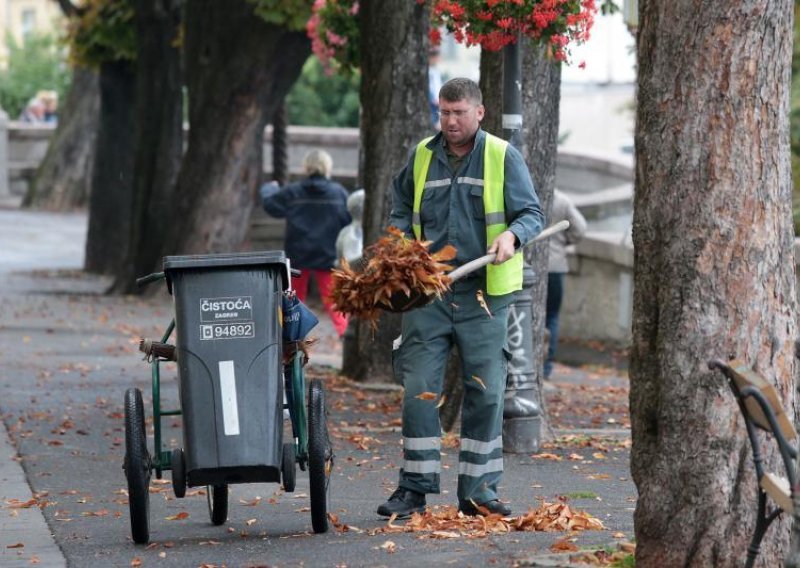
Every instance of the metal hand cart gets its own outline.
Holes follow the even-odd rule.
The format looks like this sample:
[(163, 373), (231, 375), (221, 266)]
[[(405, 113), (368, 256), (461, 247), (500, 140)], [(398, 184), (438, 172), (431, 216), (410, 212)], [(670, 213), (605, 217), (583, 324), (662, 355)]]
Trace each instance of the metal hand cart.
[[(327, 429), (324, 387), (319, 379), (311, 381), (305, 397), (304, 354), (297, 344), (285, 344), (282, 339), (282, 298), (291, 288), (292, 271), (282, 251), (164, 257), (164, 271), (138, 279), (140, 285), (164, 279), (174, 300), (175, 316), (159, 341), (143, 340), (141, 346), (152, 366), (153, 454), (148, 448), (142, 392), (136, 387), (125, 392), (125, 455), (123, 467), (127, 478), (132, 538), (138, 544), (149, 542), (149, 485), (153, 470), (157, 479), (170, 470), (175, 497), (184, 498), (187, 487), (206, 486), (210, 521), (219, 526), (228, 518), (228, 485), (253, 482), (282, 482), (287, 493), (295, 490), (296, 466), (309, 472), (312, 527), (316, 533), (326, 532), (330, 479), (334, 456)], [(162, 409), (160, 391), (160, 363), (175, 360), (178, 366), (180, 409)], [(183, 415), (183, 447), (168, 451), (162, 444), (162, 418)], [(284, 416), (289, 415), (294, 441), (283, 442)], [(168, 343), (175, 332), (175, 344)]]

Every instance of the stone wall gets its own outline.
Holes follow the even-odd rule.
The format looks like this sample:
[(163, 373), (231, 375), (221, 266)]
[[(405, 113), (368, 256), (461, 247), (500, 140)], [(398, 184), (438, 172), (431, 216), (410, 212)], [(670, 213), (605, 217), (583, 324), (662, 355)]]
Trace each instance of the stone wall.
[(633, 282), (633, 249), (629, 238), (623, 240), (619, 233), (589, 232), (568, 257), (570, 271), (567, 275), (560, 319), (560, 335), (567, 337), (573, 337), (585, 340), (597, 340), (619, 344), (629, 343), (631, 336), (631, 318)]

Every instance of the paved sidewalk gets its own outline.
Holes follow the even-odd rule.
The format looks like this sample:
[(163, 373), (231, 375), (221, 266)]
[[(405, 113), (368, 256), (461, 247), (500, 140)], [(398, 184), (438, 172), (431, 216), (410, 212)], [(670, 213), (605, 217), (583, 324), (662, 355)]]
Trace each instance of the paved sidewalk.
[[(146, 300), (103, 296), (104, 280), (80, 274), (86, 217), (0, 210), (0, 415), (14, 438), (20, 458), (9, 444), (5, 425), (0, 433), (0, 566), (30, 566), (34, 554), (42, 566), (130, 566), (138, 557), (143, 566), (196, 566), (200, 564), (310, 566), (488, 565), (571, 566), (569, 555), (551, 555), (548, 548), (567, 533), (516, 533), (477, 539), (421, 539), (418, 533), (376, 534), (386, 523), (375, 515), (376, 506), (393, 488), (402, 458), (398, 423), (400, 397), (396, 388), (356, 385), (335, 376), (342, 350), (326, 316), (320, 313), (319, 343), (308, 375), (326, 380), (330, 427), (337, 455), (330, 509), (355, 530), (308, 536), (307, 475), (298, 473), (298, 492), (290, 496), (260, 483), (232, 486), (231, 517), (223, 528), (207, 524), (204, 496), (174, 499), (163, 485), (153, 486), (151, 522), (154, 546), (147, 549), (130, 544), (127, 506), (122, 491), (120, 414), (122, 393), (128, 386), (138, 386), (149, 396), (148, 371), (134, 347), (135, 337), (156, 335), (171, 315), (171, 303), (165, 293)], [(636, 492), (629, 475), (629, 438), (626, 373), (598, 365), (585, 367), (557, 365), (546, 401), (557, 439), (547, 443), (541, 456), (507, 455), (502, 491), (520, 515), (543, 499), (550, 502), (560, 499), (603, 520), (608, 530), (574, 534), (575, 544), (582, 548), (612, 547), (633, 537), (633, 510)], [(443, 457), (442, 493), (428, 499), (431, 506), (451, 505), (454, 499), (457, 450), (449, 449)], [(178, 400), (172, 369), (162, 385), (162, 395), (171, 406)], [(180, 423), (166, 421), (165, 443), (180, 444)], [(44, 507), (13, 508), (38, 494)], [(191, 516), (184, 522), (170, 522), (166, 517), (184, 511)], [(390, 538), (398, 547), (397, 555), (380, 548)], [(25, 548), (6, 548), (22, 542)]]
[[(66, 566), (66, 561), (50, 530), (34, 497), (16, 451), (10, 442), (5, 424), (0, 420), (0, 506), (4, 506), (0, 511), (0, 566), (9, 568), (30, 566), (37, 563), (42, 566), (57, 567)], [(80, 214), (71, 215), (20, 212), (0, 209), (0, 290), (10, 291), (9, 273), (14, 270), (50, 267), (79, 267), (82, 257), (82, 243), (85, 238), (85, 216)], [(0, 405), (0, 419), (4, 410)]]

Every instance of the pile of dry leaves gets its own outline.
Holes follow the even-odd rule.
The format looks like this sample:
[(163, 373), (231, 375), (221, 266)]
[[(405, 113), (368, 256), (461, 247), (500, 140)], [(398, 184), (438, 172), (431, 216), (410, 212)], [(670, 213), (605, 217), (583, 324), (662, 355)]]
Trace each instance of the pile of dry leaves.
[(445, 263), (455, 258), (456, 249), (449, 245), (434, 254), (429, 252), (430, 241), (420, 241), (408, 238), (398, 229), (390, 226), (386, 235), (365, 250), (363, 270), (355, 270), (342, 258), (342, 268), (333, 271), (333, 284), (330, 296), (336, 310), (367, 321), (376, 322), (381, 311), (392, 306), (392, 297), (401, 294), (408, 298), (419, 295), (438, 297), (449, 288), (450, 281), (446, 273), (453, 268)]
[[(504, 517), (498, 514), (467, 516), (460, 512), (454, 506), (432, 507), (421, 514), (415, 513), (403, 524), (395, 524), (395, 517), (391, 518), (385, 526), (373, 531), (368, 531), (370, 535), (397, 533), (420, 532), (420, 538), (442, 539), (463, 538), (482, 538), (493, 534), (506, 533), (517, 531), (561, 531), (606, 530), (600, 520), (586, 513), (575, 511), (566, 503), (544, 503), (534, 509), (529, 510), (526, 514), (514, 517)], [(334, 516), (330, 516), (334, 526), (341, 532), (354, 531), (362, 533), (361, 529), (343, 524)]]

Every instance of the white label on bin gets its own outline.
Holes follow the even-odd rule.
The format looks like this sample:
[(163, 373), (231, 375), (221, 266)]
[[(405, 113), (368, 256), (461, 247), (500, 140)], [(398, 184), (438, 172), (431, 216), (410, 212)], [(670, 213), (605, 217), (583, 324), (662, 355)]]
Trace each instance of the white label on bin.
[(234, 364), (234, 360), (219, 361), (220, 384), (224, 430), (226, 436), (240, 435)]
[(200, 324), (200, 340), (206, 340), (233, 339), (251, 339), (255, 337), (255, 327), (254, 322), (243, 322), (239, 323), (202, 324)]
[(231, 297), (203, 298), (200, 301), (201, 322), (208, 323), (223, 321), (250, 321), (253, 319), (252, 300), (252, 296), (235, 296)]

